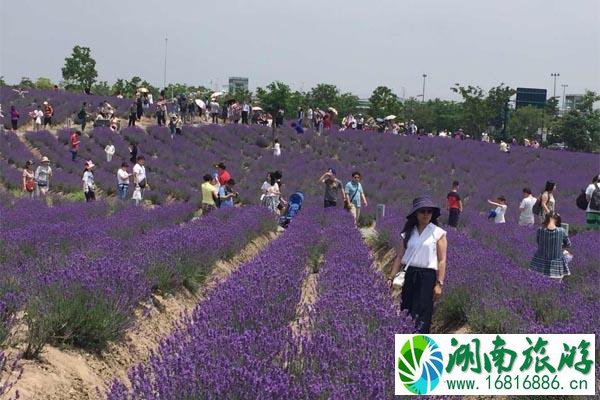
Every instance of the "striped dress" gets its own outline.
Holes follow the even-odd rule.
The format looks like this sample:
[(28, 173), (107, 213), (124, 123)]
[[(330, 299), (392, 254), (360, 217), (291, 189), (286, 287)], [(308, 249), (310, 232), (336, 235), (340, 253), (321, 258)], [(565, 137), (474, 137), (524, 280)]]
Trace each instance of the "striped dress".
[(570, 247), (571, 243), (565, 230), (559, 227), (551, 230), (544, 227), (540, 227), (537, 232), (537, 240), (538, 248), (530, 264), (530, 269), (536, 271), (552, 278), (560, 278), (570, 274), (569, 268), (564, 259), (563, 252), (563, 247)]

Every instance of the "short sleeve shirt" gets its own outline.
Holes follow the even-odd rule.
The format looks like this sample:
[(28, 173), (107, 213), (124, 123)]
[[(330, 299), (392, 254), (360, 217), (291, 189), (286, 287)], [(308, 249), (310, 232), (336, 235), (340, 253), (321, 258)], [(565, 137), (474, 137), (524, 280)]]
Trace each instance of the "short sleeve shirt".
[(135, 165), (133, 168), (133, 173), (137, 175), (137, 181), (138, 183), (145, 179), (146, 179), (146, 174), (145, 167), (139, 164), (135, 164)]
[[(586, 198), (591, 198), (593, 194), (596, 189), (596, 185), (595, 184), (591, 184), (586, 188), (585, 195), (586, 193)], [(600, 210), (591, 210), (590, 206), (591, 200), (588, 204), (586, 211), (587, 212), (600, 213)]]
[(505, 223), (505, 214), (507, 207), (506, 205), (502, 205), (500, 206), (499, 206), (495, 209), (496, 215), (494, 219), (494, 222), (497, 223)]
[(324, 185), (325, 186), (324, 199), (327, 201), (336, 201), (338, 193), (342, 190), (343, 183), (339, 179), (335, 178), (336, 179), (329, 179), (325, 180)]
[[(406, 250), (402, 259), (402, 263), (414, 267), (438, 270), (437, 245), (437, 241), (441, 239), (447, 232), (434, 224), (430, 223), (423, 231), (420, 236), (417, 227), (414, 228), (407, 245)], [(403, 233), (401, 237), (405, 237)]]
[(348, 196), (349, 200), (351, 200), (355, 207), (360, 208), (361, 206), (361, 196), (363, 193), (363, 189), (361, 183), (355, 184), (352, 182), (348, 182), (345, 187), (345, 191)]

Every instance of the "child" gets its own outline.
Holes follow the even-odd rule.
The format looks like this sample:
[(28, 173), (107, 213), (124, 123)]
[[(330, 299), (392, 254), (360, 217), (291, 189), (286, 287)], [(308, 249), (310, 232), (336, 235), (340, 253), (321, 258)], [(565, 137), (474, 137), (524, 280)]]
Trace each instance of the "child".
[(171, 135), (171, 139), (174, 139), (174, 136), (176, 132), (177, 126), (177, 116), (174, 114), (172, 114), (168, 125), (170, 130)]
[(494, 218), (494, 223), (505, 223), (505, 214), (507, 207), (507, 202), (505, 196), (499, 196), (496, 201), (493, 201), (488, 199), (488, 203), (493, 204), (496, 208), (490, 212), (488, 218)]

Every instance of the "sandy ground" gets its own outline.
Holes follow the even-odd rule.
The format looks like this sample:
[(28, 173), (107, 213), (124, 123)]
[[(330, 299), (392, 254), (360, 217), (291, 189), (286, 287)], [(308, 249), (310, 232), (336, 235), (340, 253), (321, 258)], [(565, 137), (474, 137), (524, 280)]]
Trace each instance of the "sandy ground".
[(258, 238), (249, 243), (238, 255), (228, 262), (221, 261), (217, 262), (207, 279), (204, 286), (195, 294), (182, 291), (173, 296), (164, 297), (156, 296), (151, 303), (140, 309), (133, 327), (126, 332), (123, 339), (116, 343), (111, 343), (108, 349), (98, 356), (79, 349), (46, 346), (38, 361), (23, 360), (22, 364), (24, 371), (22, 378), (9, 394), (14, 394), (15, 389), (19, 391), (21, 399), (49, 400), (68, 399), (99, 399), (98, 390), (106, 389), (106, 382), (115, 377), (125, 379), (128, 368), (134, 364), (147, 360), (150, 351), (157, 348), (160, 340), (168, 334), (184, 312), (190, 311), (220, 282), (224, 280), (241, 264), (258, 254), (277, 234), (273, 233)]

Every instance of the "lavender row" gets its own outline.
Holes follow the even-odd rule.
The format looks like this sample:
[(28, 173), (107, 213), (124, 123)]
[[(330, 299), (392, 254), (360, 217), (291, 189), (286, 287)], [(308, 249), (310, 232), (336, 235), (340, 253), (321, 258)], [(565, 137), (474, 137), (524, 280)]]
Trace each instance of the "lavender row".
[(296, 398), (317, 399), (324, 398), (386, 399), (394, 397), (394, 362), (393, 358), (394, 334), (414, 332), (414, 324), (410, 317), (400, 311), (399, 304), (392, 300), (389, 289), (380, 273), (373, 268), (369, 251), (358, 231), (353, 228), (353, 221), (347, 212), (335, 211), (327, 214), (327, 227), (324, 233), (326, 248), (324, 263), (318, 274), (318, 289), (317, 300), (311, 313), (311, 330), (301, 343), (301, 350), (292, 370), (296, 387), (302, 394)]
[(290, 392), (291, 378), (283, 369), (292, 333), (288, 326), (295, 316), (295, 310), (301, 294), (300, 286), (307, 273), (306, 264), (309, 251), (320, 237), (321, 227), (308, 209), (292, 222), (289, 229), (252, 260), (244, 264), (210, 294), (207, 299), (194, 310), (172, 334), (162, 342), (157, 352), (151, 356), (149, 363), (136, 366), (129, 372), (130, 390), (122, 382), (114, 381), (107, 395), (109, 399), (168, 399), (202, 398), (208, 399), (247, 398), (275, 399), (280, 398), (297, 398)]

